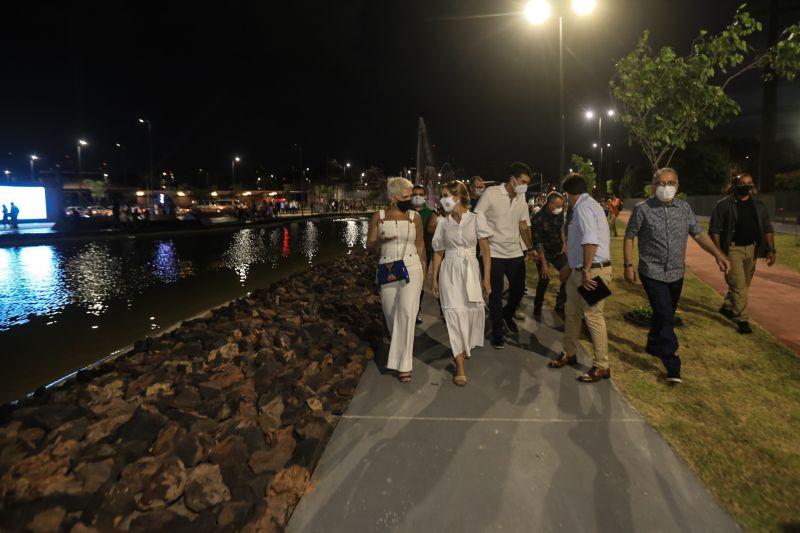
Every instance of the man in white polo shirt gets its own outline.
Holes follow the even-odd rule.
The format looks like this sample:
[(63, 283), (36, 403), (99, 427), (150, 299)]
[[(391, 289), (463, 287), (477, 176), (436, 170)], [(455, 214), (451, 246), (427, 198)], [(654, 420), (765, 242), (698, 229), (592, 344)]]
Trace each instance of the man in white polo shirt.
[[(565, 315), (564, 350), (558, 358), (549, 362), (551, 369), (577, 364), (577, 351), (581, 327), (581, 319), (585, 320), (591, 336), (593, 348), (593, 366), (590, 371), (577, 378), (584, 382), (595, 382), (611, 377), (608, 356), (608, 340), (604, 314), (604, 299), (590, 306), (578, 290), (581, 286), (589, 291), (596, 290), (598, 283), (594, 280), (598, 277), (609, 287), (612, 275), (610, 257), (610, 230), (604, 210), (596, 200), (589, 195), (586, 182), (580, 175), (572, 174), (565, 179), (562, 186), (572, 211), (567, 231), (567, 254), (569, 275), (567, 279)], [(564, 274), (568, 273), (565, 266)]]
[[(505, 328), (516, 334), (518, 330), (513, 318), (522, 298), (525, 284), (524, 252), (528, 251), (535, 258), (529, 226), (530, 222), (525, 196), (527, 185), (531, 179), (531, 170), (525, 163), (515, 162), (510, 165), (505, 182), (486, 189), (474, 211), (484, 214), (493, 234), (489, 239), (491, 258), (491, 294), (489, 300), (489, 306), (492, 325), (492, 345), (496, 350), (504, 347), (503, 335)], [(509, 296), (505, 308), (502, 303), (504, 276), (509, 282)], [(520, 243), (520, 238), (524, 244), (525, 251)]]

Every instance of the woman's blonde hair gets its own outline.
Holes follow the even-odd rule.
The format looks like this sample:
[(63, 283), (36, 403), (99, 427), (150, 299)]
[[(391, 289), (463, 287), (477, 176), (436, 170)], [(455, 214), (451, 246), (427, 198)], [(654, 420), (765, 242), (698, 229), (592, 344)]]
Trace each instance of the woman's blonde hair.
[(393, 196), (399, 198), (404, 190), (411, 189), (413, 188), (413, 183), (409, 180), (403, 177), (389, 177), (387, 181), (387, 191), (390, 198)]
[(470, 195), (467, 188), (463, 182), (457, 180), (453, 180), (442, 187), (443, 189), (447, 189), (450, 194), (455, 197), (458, 198), (462, 206), (467, 210), (471, 205)]

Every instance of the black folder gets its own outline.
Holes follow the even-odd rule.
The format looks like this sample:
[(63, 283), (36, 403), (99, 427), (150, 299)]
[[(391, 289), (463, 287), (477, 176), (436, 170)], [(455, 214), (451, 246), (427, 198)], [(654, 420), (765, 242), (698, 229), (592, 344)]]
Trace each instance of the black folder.
[(609, 288), (600, 276), (593, 279), (597, 284), (597, 287), (593, 290), (588, 290), (582, 285), (577, 289), (587, 303), (591, 306), (606, 298), (612, 294)]

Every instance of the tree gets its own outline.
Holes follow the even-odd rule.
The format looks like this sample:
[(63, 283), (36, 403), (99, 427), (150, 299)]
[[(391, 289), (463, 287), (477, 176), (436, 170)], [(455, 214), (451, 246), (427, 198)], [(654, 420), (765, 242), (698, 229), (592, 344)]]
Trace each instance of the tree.
[(738, 114), (742, 108), (725, 92), (730, 83), (745, 72), (756, 69), (764, 69), (766, 80), (775, 76), (792, 80), (800, 70), (800, 22), (785, 28), (775, 45), (760, 53), (756, 52), (747, 39), (762, 29), (762, 24), (745, 11), (744, 3), (736, 12), (732, 22), (718, 35), (711, 36), (703, 29), (694, 41), (688, 54), (680, 57), (671, 47), (663, 47), (656, 53), (650, 48), (648, 31), (644, 32), (635, 49), (615, 65), (615, 73), (610, 82), (611, 93), (618, 111), (616, 116), (627, 128), (630, 141), (640, 145), (653, 170), (669, 165), (676, 151), (699, 139), (704, 132), (712, 130), (722, 122)]
[(730, 178), (735, 169), (732, 165), (730, 148), (721, 142), (697, 142), (690, 145), (675, 156), (672, 166), (677, 170), (680, 177), (681, 191), (692, 195), (721, 194), (730, 183)]
[(596, 184), (596, 179), (597, 175), (591, 160), (582, 158), (582, 157), (576, 154), (572, 154), (570, 159), (572, 167), (576, 173), (583, 177), (586, 182), (588, 189), (591, 195)]
[(89, 190), (93, 200), (96, 204), (100, 204), (106, 195), (106, 193), (108, 186), (106, 182), (102, 180), (95, 180), (86, 178), (82, 182), (82, 187)]

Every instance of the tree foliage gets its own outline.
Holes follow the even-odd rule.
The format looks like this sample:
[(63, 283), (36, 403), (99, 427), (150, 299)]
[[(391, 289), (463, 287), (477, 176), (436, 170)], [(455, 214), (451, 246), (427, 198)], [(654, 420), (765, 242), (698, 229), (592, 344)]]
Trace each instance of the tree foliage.
[(640, 145), (653, 170), (669, 165), (676, 151), (699, 139), (703, 133), (714, 129), (722, 122), (738, 114), (742, 108), (725, 92), (732, 81), (749, 70), (763, 69), (765, 79), (775, 76), (792, 80), (800, 70), (800, 23), (796, 23), (784, 29), (775, 45), (762, 52), (757, 52), (748, 40), (762, 29), (762, 24), (745, 11), (745, 3), (736, 12), (732, 22), (717, 35), (711, 35), (703, 29), (692, 44), (688, 55), (679, 55), (672, 47), (663, 47), (656, 53), (649, 44), (649, 32), (645, 31), (634, 50), (615, 65), (615, 73), (610, 83), (612, 97), (619, 112), (616, 116), (627, 128), (630, 141)]
[(577, 154), (572, 154), (570, 159), (573, 170), (578, 174), (583, 177), (586, 182), (589, 191), (592, 192), (596, 184), (597, 175), (594, 167), (590, 159), (585, 159)]

